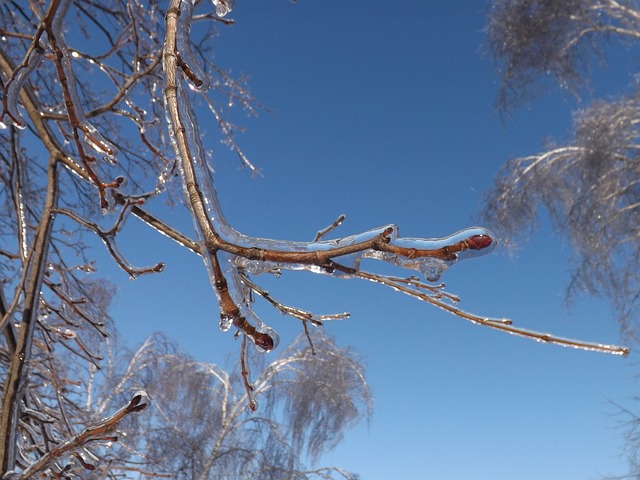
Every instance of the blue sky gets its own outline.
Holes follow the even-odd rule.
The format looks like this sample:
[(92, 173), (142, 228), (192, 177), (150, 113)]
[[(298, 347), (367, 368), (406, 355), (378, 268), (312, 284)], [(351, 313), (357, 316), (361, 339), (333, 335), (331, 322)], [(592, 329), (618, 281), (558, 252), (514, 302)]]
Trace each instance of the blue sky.
[[(504, 119), (492, 107), (500, 84), (492, 61), (485, 53), (484, 21), (488, 3), (469, 0), (447, 2), (358, 0), (336, 1), (239, 0), (231, 16), (238, 23), (220, 29), (214, 59), (234, 74), (249, 74), (251, 90), (271, 111), (250, 119), (232, 110), (233, 121), (248, 128), (236, 139), (250, 159), (262, 169), (263, 177), (252, 177), (220, 140), (212, 119), (202, 112), (205, 147), (212, 149), (218, 191), (228, 219), (241, 232), (255, 236), (307, 240), (343, 212), (349, 217), (336, 233), (347, 235), (395, 222), (404, 236), (440, 237), (477, 223), (483, 195), (504, 160), (540, 151), (543, 137), (565, 138), (575, 103), (556, 89)], [(351, 345), (364, 357), (375, 398), (373, 421), (350, 432), (336, 451), (320, 460), (360, 473), (364, 480), (409, 479), (590, 479), (625, 472), (622, 432), (613, 402), (635, 408), (630, 398), (636, 387), (635, 353), (625, 358), (543, 345), (480, 327), (375, 285), (292, 272), (277, 280), (258, 278), (278, 299), (320, 313), (351, 311), (351, 319), (326, 325), (340, 345)], [(562, 298), (570, 273), (568, 244), (553, 235), (543, 215), (539, 229), (512, 258), (499, 248), (489, 256), (462, 262), (443, 275), (449, 291), (461, 295), (464, 309), (485, 315), (512, 318), (518, 326), (604, 343), (620, 343), (617, 326), (606, 303), (584, 297), (568, 308)], [(217, 330), (217, 304), (200, 260), (131, 219), (120, 243), (130, 262), (141, 265), (167, 261), (165, 273), (130, 281), (106, 261), (99, 262), (100, 271), (120, 286), (114, 316), (123, 335), (134, 344), (155, 330), (163, 330), (201, 360), (222, 363), (237, 352), (238, 342)], [(299, 332), (299, 324), (265, 307), (260, 314), (287, 342)], [(192, 236), (192, 221), (177, 207), (170, 221)]]

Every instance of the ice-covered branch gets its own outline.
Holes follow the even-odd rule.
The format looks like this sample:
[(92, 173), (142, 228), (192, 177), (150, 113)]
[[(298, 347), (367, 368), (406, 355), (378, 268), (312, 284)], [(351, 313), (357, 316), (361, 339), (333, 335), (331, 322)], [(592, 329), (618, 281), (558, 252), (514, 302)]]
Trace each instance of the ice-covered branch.
[[(427, 281), (436, 282), (447, 268), (461, 260), (489, 253), (496, 246), (493, 234), (484, 228), (476, 227), (464, 230), (443, 239), (401, 238), (395, 225), (388, 225), (359, 234), (332, 240), (320, 240), (324, 235), (338, 226), (344, 220), (342, 216), (326, 229), (319, 231), (312, 243), (249, 237), (235, 230), (225, 219), (208, 166), (195, 112), (184, 84), (189, 84), (192, 90), (203, 91), (207, 84), (190, 48), (190, 28), (193, 5), (192, 0), (172, 0), (166, 14), (166, 31), (164, 56), (165, 84), (165, 106), (170, 135), (182, 178), (184, 193), (191, 211), (202, 246), (202, 254), (220, 305), (222, 330), (233, 325), (252, 339), (261, 350), (270, 350), (275, 340), (271, 331), (252, 312), (247, 290), (259, 291), (240, 272), (247, 272), (254, 275), (286, 269), (302, 270), (348, 277), (356, 276), (382, 284), (426, 301), (467, 320), (541, 341), (571, 346), (584, 349), (626, 354), (625, 348), (563, 339), (509, 326), (511, 321), (498, 321), (469, 314), (448, 303), (453, 297), (432, 290), (424, 284), (394, 280), (384, 276), (360, 271), (360, 263), (367, 258), (381, 260), (399, 267), (419, 271)], [(286, 307), (272, 300), (268, 295), (261, 295), (281, 311), (301, 318), (306, 329), (306, 312)], [(231, 5), (224, 1), (213, 0), (220, 14), (226, 13)]]
[(630, 350), (626, 347), (582, 341), (564, 338), (547, 333), (543, 333), (514, 326), (510, 319), (496, 319), (480, 316), (463, 311), (454, 304), (458, 299), (442, 292), (433, 292), (432, 287), (412, 279), (404, 279), (371, 274), (366, 272), (359, 272), (358, 277), (369, 281), (387, 286), (405, 294), (427, 302), (441, 309), (473, 323), (502, 331), (508, 333), (542, 342), (579, 349), (627, 356)]
[[(57, 162), (53, 158), (49, 160), (47, 193), (41, 221), (31, 243), (20, 287), (16, 293), (13, 305), (17, 303), (18, 297), (23, 296), (22, 312), (15, 351), (12, 356), (4, 386), (2, 406), (0, 413), (0, 455), (2, 462), (0, 469), (4, 471), (13, 467), (16, 456), (16, 438), (22, 397), (28, 381), (27, 373), (32, 352), (33, 338), (36, 327), (41, 287), (45, 269), (47, 256), (49, 250), (54, 219), (53, 211), (58, 201), (58, 179)], [(12, 306), (5, 314), (0, 323), (5, 324), (11, 321), (10, 316), (15, 306)]]
[(0, 128), (6, 128), (4, 121), (5, 117), (13, 124), (22, 129), (27, 125), (17, 108), (20, 92), (28, 78), (38, 67), (44, 56), (45, 50), (40, 41), (45, 33), (48, 41), (48, 48), (52, 56), (65, 105), (66, 115), (72, 132), (72, 136), (78, 155), (89, 178), (98, 189), (101, 208), (108, 209), (108, 204), (105, 193), (108, 189), (118, 187), (112, 182), (103, 182), (92, 164), (96, 159), (88, 153), (87, 147), (106, 158), (114, 158), (117, 153), (116, 147), (104, 137), (86, 117), (78, 92), (77, 82), (72, 62), (72, 53), (67, 46), (64, 33), (64, 22), (72, 0), (51, 0), (45, 15), (37, 30), (21, 64), (13, 72), (4, 89), (3, 106), (0, 116)]
[(164, 262), (160, 262), (153, 266), (140, 268), (135, 267), (128, 262), (120, 252), (116, 242), (117, 233), (121, 230), (128, 215), (131, 213), (133, 206), (140, 203), (128, 198), (122, 208), (113, 226), (109, 230), (105, 230), (95, 223), (83, 218), (75, 212), (67, 209), (57, 209), (56, 212), (65, 215), (86, 228), (91, 230), (101, 239), (111, 256), (122, 270), (124, 270), (133, 279), (141, 275), (152, 273), (157, 273), (163, 271), (165, 265)]
[[(242, 295), (233, 295), (234, 287), (241, 281), (232, 267), (226, 268), (231, 263), (253, 274), (282, 269), (294, 269), (345, 276), (355, 275), (359, 270), (362, 259), (369, 258), (380, 260), (405, 268), (418, 270), (430, 281), (436, 281), (444, 270), (461, 259), (488, 253), (495, 243), (491, 233), (483, 228), (468, 229), (443, 239), (401, 238), (395, 225), (388, 225), (359, 234), (332, 240), (301, 242), (248, 237), (237, 231), (226, 221), (207, 165), (196, 116), (179, 73), (198, 90), (203, 83), (197, 77), (198, 67), (190, 64), (193, 59), (190, 51), (179, 51), (189, 33), (192, 7), (183, 4), (192, 0), (173, 0), (165, 16), (167, 26), (164, 57), (165, 79), (165, 99), (170, 133), (182, 176), (184, 190), (202, 242), (206, 249), (204, 256), (221, 306), (222, 316), (248, 334), (246, 317), (251, 313), (246, 300)], [(228, 255), (232, 255), (221, 266), (220, 257), (226, 259)]]

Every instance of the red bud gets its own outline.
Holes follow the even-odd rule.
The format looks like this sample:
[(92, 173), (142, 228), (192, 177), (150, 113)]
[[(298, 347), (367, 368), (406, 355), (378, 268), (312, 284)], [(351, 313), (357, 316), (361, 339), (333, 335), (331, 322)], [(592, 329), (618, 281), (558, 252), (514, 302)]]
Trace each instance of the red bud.
[(269, 335), (265, 333), (260, 333), (255, 339), (255, 344), (259, 347), (266, 351), (271, 351), (274, 347), (274, 341)]
[(489, 246), (493, 243), (493, 239), (490, 236), (482, 234), (477, 234), (479, 235), (474, 235), (470, 237), (465, 241), (469, 249), (476, 250), (480, 250), (485, 248)]

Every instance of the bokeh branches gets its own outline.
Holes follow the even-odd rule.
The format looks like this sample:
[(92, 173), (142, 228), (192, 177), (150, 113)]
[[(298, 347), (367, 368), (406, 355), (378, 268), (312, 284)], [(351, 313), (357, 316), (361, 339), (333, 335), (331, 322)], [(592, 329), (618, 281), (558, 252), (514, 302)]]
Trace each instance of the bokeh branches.
[[(538, 212), (541, 207), (547, 211), (556, 229), (569, 239), (573, 253), (574, 270), (567, 290), (569, 299), (580, 292), (603, 296), (611, 301), (624, 334), (629, 338), (638, 337), (637, 308), (640, 297), (640, 165), (638, 153), (640, 114), (639, 92), (634, 85), (630, 95), (613, 101), (598, 100), (574, 112), (570, 141), (565, 144), (550, 144), (544, 152), (510, 160), (497, 175), (495, 185), (488, 194), (484, 218), (506, 242), (517, 243), (535, 228)], [(508, 106), (514, 97), (525, 95), (541, 74), (552, 73), (562, 88), (587, 79), (585, 68), (594, 58), (595, 50), (616, 39), (636, 42), (640, 37), (640, 7), (633, 1), (587, 0), (563, 1), (494, 1), (489, 26), (489, 38), (498, 64), (502, 66), (504, 82), (500, 102)], [(596, 60), (603, 61), (607, 58), (597, 54)]]
[(487, 26), (490, 49), (502, 76), (502, 84), (497, 104), (500, 108), (507, 109), (540, 93), (540, 80), (549, 77), (559, 86), (575, 94), (586, 85), (590, 63), (595, 59), (604, 60), (602, 53), (605, 45), (612, 39), (636, 41), (640, 38), (640, 18), (636, 2), (625, 0), (568, 0), (560, 2), (552, 0), (493, 0)]

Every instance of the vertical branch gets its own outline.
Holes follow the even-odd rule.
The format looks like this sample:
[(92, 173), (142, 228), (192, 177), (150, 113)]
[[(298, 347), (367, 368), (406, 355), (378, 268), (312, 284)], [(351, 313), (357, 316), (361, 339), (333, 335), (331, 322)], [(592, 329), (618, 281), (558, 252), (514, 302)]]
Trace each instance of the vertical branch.
[(2, 409), (0, 413), (0, 445), (1, 471), (5, 472), (10, 470), (14, 467), (17, 441), (16, 435), (22, 398), (28, 381), (28, 365), (31, 355), (33, 336), (35, 329), (42, 282), (54, 218), (53, 211), (57, 203), (58, 185), (57, 158), (51, 157), (49, 161), (48, 174), (48, 186), (47, 195), (40, 223), (36, 230), (31, 248), (24, 268), (28, 272), (22, 287), (24, 302), (24, 306), (17, 339), (15, 353), (12, 357), (7, 377), (3, 389), (3, 398)]

